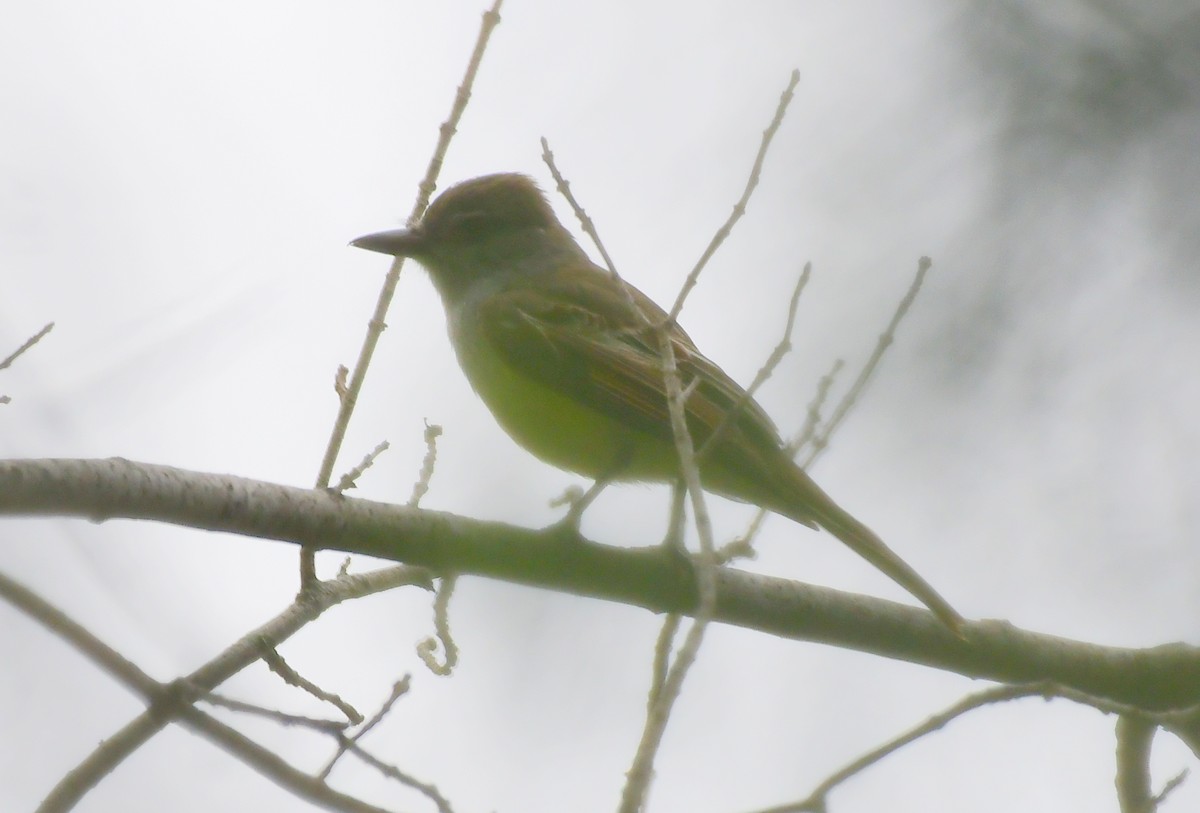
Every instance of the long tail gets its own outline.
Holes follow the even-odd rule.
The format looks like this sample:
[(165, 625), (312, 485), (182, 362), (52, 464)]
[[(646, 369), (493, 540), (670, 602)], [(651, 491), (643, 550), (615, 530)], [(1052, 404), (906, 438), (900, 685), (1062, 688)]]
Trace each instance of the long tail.
[(960, 638), (964, 620), (936, 590), (868, 528), (839, 506), (804, 475), (811, 489), (803, 507), (803, 517), (795, 517), (792, 512), (783, 512), (800, 522), (813, 521), (833, 535), (920, 601)]

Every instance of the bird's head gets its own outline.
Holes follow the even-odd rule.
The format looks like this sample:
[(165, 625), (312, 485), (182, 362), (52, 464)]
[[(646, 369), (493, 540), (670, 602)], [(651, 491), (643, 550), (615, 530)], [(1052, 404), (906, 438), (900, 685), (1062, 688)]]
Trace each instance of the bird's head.
[(430, 205), (419, 223), (413, 228), (391, 230), (367, 235), (350, 242), (353, 246), (390, 255), (412, 257), (425, 266), (444, 297), (454, 299), (475, 280), (496, 275), (537, 273), (560, 261), (565, 254), (577, 255), (580, 251), (574, 240), (559, 222), (541, 190), (530, 177), (516, 173), (501, 173), (474, 178), (450, 187)]

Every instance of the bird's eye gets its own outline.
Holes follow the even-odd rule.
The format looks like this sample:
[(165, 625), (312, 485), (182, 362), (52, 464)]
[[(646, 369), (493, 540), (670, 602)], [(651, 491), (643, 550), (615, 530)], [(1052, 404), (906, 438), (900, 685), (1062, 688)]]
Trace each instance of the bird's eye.
[(486, 213), (479, 211), (468, 211), (455, 214), (446, 223), (447, 231), (455, 235), (468, 235), (479, 232), (486, 226)]

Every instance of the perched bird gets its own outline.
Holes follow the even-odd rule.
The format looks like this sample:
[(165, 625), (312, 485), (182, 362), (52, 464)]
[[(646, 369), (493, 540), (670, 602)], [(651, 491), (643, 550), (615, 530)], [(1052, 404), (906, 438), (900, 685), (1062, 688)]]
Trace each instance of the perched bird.
[[(556, 216), (539, 188), (528, 176), (505, 173), (470, 179), (448, 189), (430, 205), (418, 226), (366, 235), (351, 242), (354, 247), (415, 259), (427, 269), (445, 305), (450, 339), (465, 375), (503, 428), (522, 446), (547, 463), (600, 480), (678, 481), (680, 469), (670, 421), (656, 326), (668, 315), (642, 292), (593, 263)], [(838, 505), (790, 458), (772, 421), (741, 387), (699, 351), (683, 329), (673, 324), (667, 327), (682, 382), (693, 387), (685, 403), (687, 425), (697, 450), (703, 447), (732, 410), (732, 416), (700, 461), (699, 472), (705, 490), (772, 510), (808, 527), (823, 527), (916, 597), (952, 629), (958, 630), (964, 620), (941, 596), (875, 534)]]

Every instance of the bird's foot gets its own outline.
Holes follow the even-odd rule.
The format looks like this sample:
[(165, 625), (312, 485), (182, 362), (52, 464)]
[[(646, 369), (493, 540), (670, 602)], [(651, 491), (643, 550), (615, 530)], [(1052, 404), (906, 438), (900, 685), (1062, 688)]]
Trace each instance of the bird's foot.
[(552, 508), (565, 505), (569, 508), (563, 517), (548, 527), (546, 531), (571, 539), (582, 539), (580, 528), (584, 512), (607, 485), (608, 480), (597, 480), (585, 491), (578, 485), (569, 486), (564, 493), (550, 502)]

